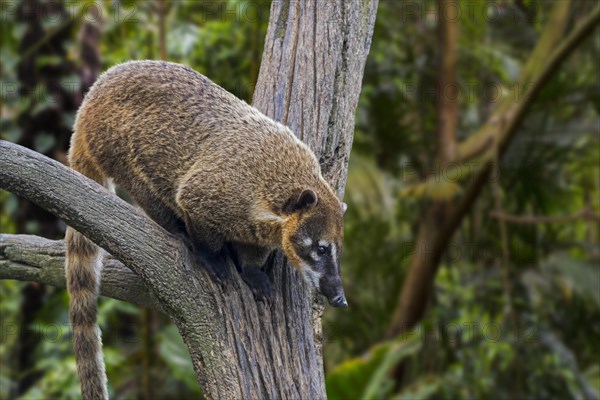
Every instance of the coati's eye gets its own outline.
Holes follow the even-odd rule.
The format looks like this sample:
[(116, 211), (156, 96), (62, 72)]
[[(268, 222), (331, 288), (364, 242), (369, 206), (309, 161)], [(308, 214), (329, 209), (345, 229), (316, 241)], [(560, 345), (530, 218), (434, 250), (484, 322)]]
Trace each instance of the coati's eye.
[(318, 254), (321, 255), (321, 256), (326, 254), (328, 250), (328, 246), (319, 245), (317, 249)]

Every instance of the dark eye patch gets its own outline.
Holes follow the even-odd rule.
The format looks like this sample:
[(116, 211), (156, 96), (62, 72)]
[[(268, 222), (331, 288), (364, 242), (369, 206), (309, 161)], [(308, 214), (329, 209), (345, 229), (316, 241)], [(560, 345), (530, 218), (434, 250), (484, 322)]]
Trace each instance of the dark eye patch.
[(330, 251), (330, 246), (317, 245), (317, 253), (321, 256), (328, 254)]

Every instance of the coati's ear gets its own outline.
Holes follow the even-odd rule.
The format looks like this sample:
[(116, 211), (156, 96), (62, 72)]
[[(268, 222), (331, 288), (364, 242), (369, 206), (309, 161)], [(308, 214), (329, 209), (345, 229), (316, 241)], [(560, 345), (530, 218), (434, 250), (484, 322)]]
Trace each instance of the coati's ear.
[(299, 195), (293, 195), (288, 201), (283, 208), (283, 212), (288, 214), (297, 211), (308, 209), (313, 207), (317, 205), (318, 201), (318, 197), (315, 191), (308, 188), (301, 191)]
[(347, 210), (347, 206), (348, 207), (346, 203), (342, 203), (342, 213), (345, 214)]
[(311, 189), (304, 189), (299, 196), (297, 201), (296, 208), (297, 210), (300, 209), (310, 208), (316, 206), (318, 201), (317, 194)]

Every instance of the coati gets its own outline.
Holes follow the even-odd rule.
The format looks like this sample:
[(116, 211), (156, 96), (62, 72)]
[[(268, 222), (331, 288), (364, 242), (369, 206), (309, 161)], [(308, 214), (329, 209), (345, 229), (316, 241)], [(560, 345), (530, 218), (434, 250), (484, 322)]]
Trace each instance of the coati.
[[(335, 307), (347, 307), (341, 281), (339, 265), (343, 236), (343, 215), (345, 207), (322, 177), (319, 164), (313, 152), (285, 126), (271, 119), (188, 67), (173, 63), (158, 61), (134, 61), (115, 66), (100, 76), (87, 94), (77, 114), (69, 154), (71, 168), (110, 188), (113, 182), (123, 188), (150, 217), (168, 231), (187, 238), (200, 264), (208, 268), (215, 278), (225, 279), (224, 257), (229, 250), (243, 278), (259, 300), (270, 297), (271, 283), (262, 268), (273, 249), (280, 249), (311, 285)], [(99, 248), (71, 227), (66, 234), (67, 253), (66, 268), (75, 353), (84, 399), (107, 399), (106, 381), (102, 357), (100, 333), (96, 321), (96, 305), (99, 286), (101, 264)]]

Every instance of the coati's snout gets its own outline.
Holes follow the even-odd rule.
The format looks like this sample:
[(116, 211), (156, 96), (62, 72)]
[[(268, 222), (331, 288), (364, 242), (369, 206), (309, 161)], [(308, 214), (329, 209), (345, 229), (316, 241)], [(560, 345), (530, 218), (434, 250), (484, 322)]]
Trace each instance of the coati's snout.
[(347, 308), (348, 304), (346, 300), (342, 284), (339, 265), (339, 256), (338, 246), (334, 243), (329, 243), (324, 240), (320, 240), (313, 244), (308, 245), (309, 240), (305, 238), (302, 248), (298, 252), (302, 259), (300, 269), (306, 281), (310, 283), (320, 294), (327, 298), (331, 306)]
[(343, 221), (342, 217), (345, 210), (345, 204), (341, 204), (333, 195), (327, 199), (319, 199), (315, 191), (308, 189), (301, 192), (296, 203), (297, 218), (291, 228), (286, 232), (289, 236), (283, 239), (288, 243), (283, 249), (288, 258), (302, 274), (306, 281), (312, 285), (317, 292), (324, 296), (333, 307), (348, 307), (341, 280), (340, 262), (343, 237)]
[(334, 307), (347, 308), (348, 304), (344, 292), (339, 271), (339, 264), (335, 262), (325, 268), (325, 272), (321, 275), (317, 286), (315, 287), (319, 293), (326, 297), (330, 305)]

